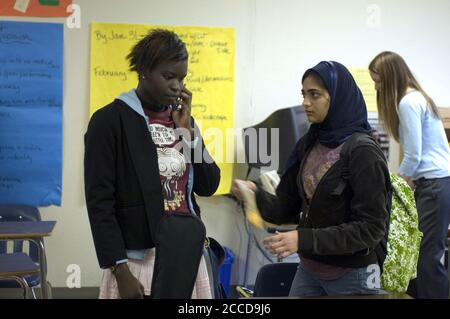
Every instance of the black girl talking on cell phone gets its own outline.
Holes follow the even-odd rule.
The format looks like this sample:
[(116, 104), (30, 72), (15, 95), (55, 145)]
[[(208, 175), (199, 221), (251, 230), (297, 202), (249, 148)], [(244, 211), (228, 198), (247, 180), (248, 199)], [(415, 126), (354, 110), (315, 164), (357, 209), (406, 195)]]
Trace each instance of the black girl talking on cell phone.
[[(188, 53), (185, 45), (173, 31), (155, 29), (137, 43), (128, 55), (131, 70), (138, 74), (138, 87), (122, 94), (111, 103), (98, 110), (91, 118), (85, 137), (85, 190), (88, 213), (95, 247), (100, 267), (104, 270), (100, 290), (100, 298), (144, 298), (152, 293), (152, 278), (159, 255), (155, 253), (160, 246), (155, 238), (162, 217), (169, 214), (194, 215), (200, 218), (200, 212), (193, 193), (202, 196), (212, 196), (217, 189), (220, 179), (220, 170), (208, 154), (191, 114), (192, 92), (183, 84), (188, 70)], [(193, 275), (192, 298), (211, 298), (211, 291), (205, 260), (201, 255), (203, 243), (194, 248), (200, 253), (190, 269), (199, 269)], [(185, 265), (159, 264), (158, 269), (164, 268), (177, 273), (191, 261), (187, 260)], [(186, 155), (187, 150), (200, 151), (203, 157), (194, 161)]]

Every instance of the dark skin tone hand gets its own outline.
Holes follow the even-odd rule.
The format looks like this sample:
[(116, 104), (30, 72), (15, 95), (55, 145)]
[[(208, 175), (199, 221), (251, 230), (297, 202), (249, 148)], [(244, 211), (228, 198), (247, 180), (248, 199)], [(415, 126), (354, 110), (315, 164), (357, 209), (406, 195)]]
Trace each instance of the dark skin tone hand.
[(124, 264), (119, 264), (114, 274), (117, 282), (120, 297), (123, 299), (144, 299), (144, 289), (143, 285), (139, 282), (137, 278), (133, 276), (127, 264), (123, 263)]
[(193, 137), (193, 130), (190, 123), (191, 112), (192, 94), (184, 85), (181, 92), (181, 99), (178, 103), (182, 107), (172, 112), (172, 117), (177, 127), (186, 129), (190, 136), (184, 136), (190, 141)]

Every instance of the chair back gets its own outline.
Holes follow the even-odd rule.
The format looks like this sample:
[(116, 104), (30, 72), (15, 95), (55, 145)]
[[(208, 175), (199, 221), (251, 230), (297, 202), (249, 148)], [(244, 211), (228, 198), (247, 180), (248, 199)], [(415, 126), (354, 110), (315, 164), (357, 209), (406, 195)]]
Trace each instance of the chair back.
[[(5, 205), (1, 204), (0, 207), (0, 222), (17, 221), (41, 221), (41, 216), (39, 211), (36, 207), (25, 205)], [(30, 242), (30, 248), (29, 255), (34, 262), (39, 262), (38, 249), (34, 243)], [(23, 240), (15, 240), (13, 250), (14, 253), (23, 252)], [(0, 241), (0, 253), (7, 253), (6, 241)]]
[(294, 263), (279, 263), (267, 264), (262, 267), (258, 272), (255, 282), (254, 291), (254, 297), (288, 297), (291, 285), (298, 267), (298, 263)]

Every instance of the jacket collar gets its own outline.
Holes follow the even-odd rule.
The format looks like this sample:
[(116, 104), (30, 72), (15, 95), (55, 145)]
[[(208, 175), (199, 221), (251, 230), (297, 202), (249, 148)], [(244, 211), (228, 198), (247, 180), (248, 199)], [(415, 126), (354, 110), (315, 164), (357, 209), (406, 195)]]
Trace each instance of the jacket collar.
[(123, 93), (116, 98), (122, 101), (133, 110), (140, 115), (145, 118), (147, 118), (147, 117), (144, 112), (143, 107), (136, 93), (136, 92), (135, 88), (131, 90)]

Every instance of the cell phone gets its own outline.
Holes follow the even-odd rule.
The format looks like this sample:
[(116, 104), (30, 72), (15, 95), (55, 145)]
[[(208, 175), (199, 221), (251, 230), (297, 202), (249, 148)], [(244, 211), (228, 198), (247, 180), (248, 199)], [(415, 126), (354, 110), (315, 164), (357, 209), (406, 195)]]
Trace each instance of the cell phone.
[(181, 97), (178, 97), (176, 101), (176, 104), (174, 105), (170, 105), (173, 111), (178, 111), (182, 109), (182, 105), (180, 104), (182, 100)]

